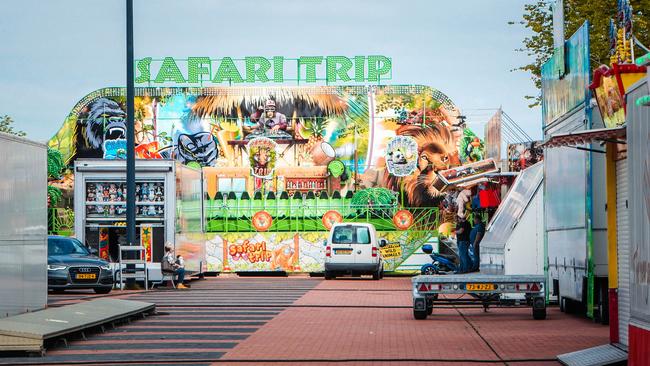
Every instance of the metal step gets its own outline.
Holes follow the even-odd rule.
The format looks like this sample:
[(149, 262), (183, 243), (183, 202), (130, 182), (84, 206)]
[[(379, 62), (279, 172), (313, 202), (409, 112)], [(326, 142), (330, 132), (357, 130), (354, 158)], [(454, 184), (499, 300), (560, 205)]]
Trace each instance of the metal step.
[(122, 259), (121, 262), (123, 264), (145, 264), (146, 262), (145, 260), (137, 259)]
[(564, 365), (571, 366), (598, 366), (626, 362), (628, 357), (627, 352), (623, 349), (611, 344), (607, 344), (586, 349), (557, 356), (558, 361)]
[(120, 246), (120, 250), (123, 251), (132, 251), (145, 250), (145, 247), (141, 246)]
[(145, 274), (146, 273), (122, 273), (120, 277), (125, 279), (128, 278), (143, 279), (147, 278)]

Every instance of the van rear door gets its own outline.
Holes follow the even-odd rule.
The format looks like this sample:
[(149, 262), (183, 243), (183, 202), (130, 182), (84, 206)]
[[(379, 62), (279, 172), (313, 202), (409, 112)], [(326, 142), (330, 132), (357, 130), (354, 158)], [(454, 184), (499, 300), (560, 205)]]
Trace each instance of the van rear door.
[(331, 245), (331, 254), (329, 262), (332, 263), (355, 263), (355, 254), (353, 248), (353, 244), (355, 240), (355, 234), (354, 227), (350, 225), (340, 225), (333, 228), (330, 241)]
[(369, 227), (365, 226), (354, 226), (355, 236), (355, 243), (353, 246), (355, 257), (355, 263), (362, 263), (366, 264), (371, 263), (376, 263), (377, 255), (378, 257), (377, 249), (375, 249), (375, 258), (372, 254), (373, 248), (373, 233)]

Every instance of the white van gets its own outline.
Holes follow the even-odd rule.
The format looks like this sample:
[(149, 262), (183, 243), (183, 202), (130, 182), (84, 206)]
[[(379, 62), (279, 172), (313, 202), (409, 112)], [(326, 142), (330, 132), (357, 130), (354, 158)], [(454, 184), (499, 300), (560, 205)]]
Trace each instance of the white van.
[(326, 281), (339, 275), (350, 274), (364, 275), (362, 274), (372, 275), (374, 280), (378, 280), (383, 277), (383, 262), (380, 255), (379, 247), (386, 245), (385, 240), (378, 241), (375, 228), (372, 224), (362, 223), (337, 223), (331, 228), (326, 245), (324, 269)]

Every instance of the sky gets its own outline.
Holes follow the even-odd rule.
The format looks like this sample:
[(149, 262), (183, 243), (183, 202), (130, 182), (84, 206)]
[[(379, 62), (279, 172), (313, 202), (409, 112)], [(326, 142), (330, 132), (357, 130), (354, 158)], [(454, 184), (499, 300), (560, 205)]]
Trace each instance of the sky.
[[(525, 0), (329, 0), (325, 1), (275, 0), (168, 0), (134, 0), (134, 58), (206, 56), (213, 58), (281, 55), (286, 57), (342, 55), (347, 56), (380, 54), (392, 58), (393, 78), (386, 84), (424, 84), (435, 88), (449, 96), (467, 117), (468, 126), (482, 136), (485, 123), (500, 105), (532, 138), (541, 138), (541, 109), (529, 109), (523, 96), (537, 93), (527, 73), (509, 71), (528, 62), (527, 55), (514, 51), (528, 32), (522, 27), (507, 24), (521, 19)], [(106, 86), (126, 86), (125, 18), (126, 0), (24, 0), (18, 1), (0, 0), (3, 15), (0, 24), (0, 116), (9, 115), (16, 121), (15, 127), (26, 132), (29, 139), (45, 141), (55, 134), (74, 105), (88, 93)]]

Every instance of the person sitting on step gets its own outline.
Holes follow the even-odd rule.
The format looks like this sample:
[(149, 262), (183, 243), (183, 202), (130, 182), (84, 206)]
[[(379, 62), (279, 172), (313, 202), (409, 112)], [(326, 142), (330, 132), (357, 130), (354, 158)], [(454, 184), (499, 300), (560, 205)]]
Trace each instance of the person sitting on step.
[(182, 289), (189, 288), (183, 284), (185, 273), (184, 267), (177, 263), (177, 259), (174, 255), (173, 247), (171, 243), (167, 243), (164, 248), (165, 252), (161, 264), (161, 270), (164, 275), (169, 274), (178, 276), (177, 284), (178, 283), (177, 288)]

